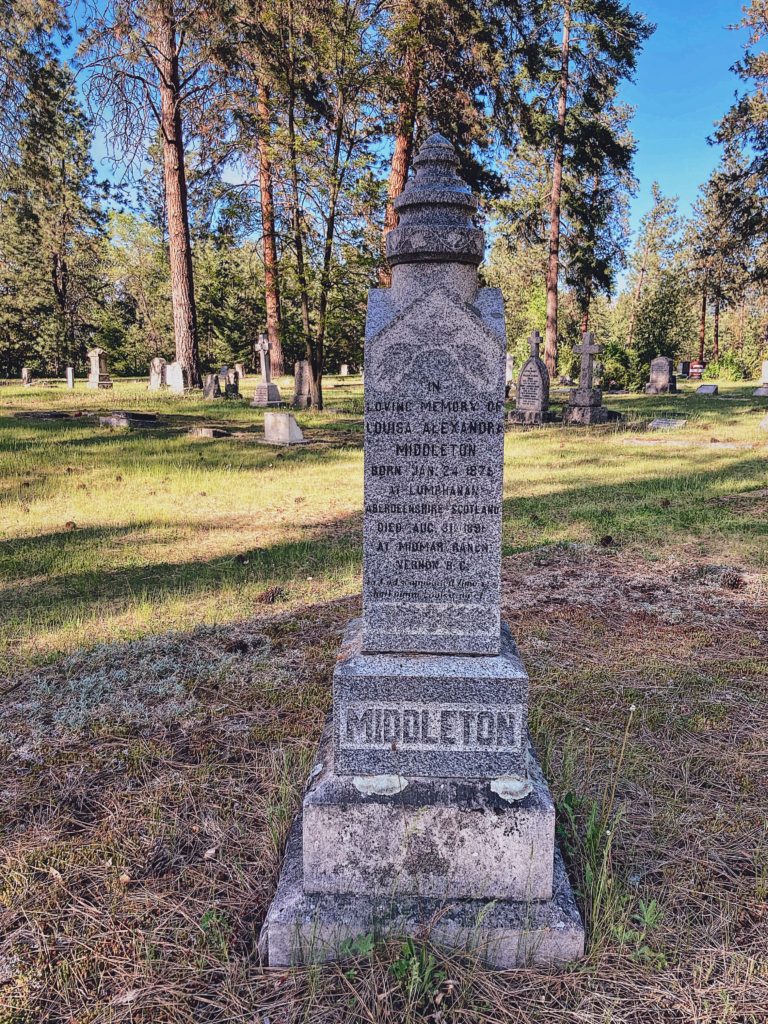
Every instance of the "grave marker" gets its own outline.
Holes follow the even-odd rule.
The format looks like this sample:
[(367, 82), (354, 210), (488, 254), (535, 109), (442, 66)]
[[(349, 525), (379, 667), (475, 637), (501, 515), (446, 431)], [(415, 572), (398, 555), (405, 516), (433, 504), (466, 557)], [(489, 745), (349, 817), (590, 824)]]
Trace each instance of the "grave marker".
[(73, 390), (75, 385), (74, 368), (72, 367), (66, 367), (66, 386), (68, 390)]
[(161, 357), (155, 357), (150, 361), (148, 390), (155, 391), (163, 389), (166, 385), (166, 373), (167, 363), (165, 359)]
[(90, 370), (87, 383), (90, 388), (112, 389), (113, 384), (109, 375), (107, 366), (106, 353), (103, 349), (96, 347), (86, 352), (90, 361)]
[(696, 394), (705, 397), (709, 397), (717, 395), (719, 390), (718, 385), (710, 384), (705, 385), (701, 385), (696, 389)]
[(281, 399), (278, 387), (272, 382), (270, 353), (271, 345), (266, 333), (261, 333), (255, 347), (260, 356), (261, 364), (262, 380), (257, 386), (251, 405), (257, 407), (266, 407), (280, 405)]
[(660, 356), (652, 360), (650, 366), (650, 379), (645, 388), (645, 394), (654, 395), (672, 393), (677, 393), (677, 385), (676, 378), (673, 372), (673, 363), (671, 358)]
[(525, 424), (540, 424), (550, 419), (549, 408), (550, 379), (546, 365), (540, 358), (541, 337), (538, 331), (533, 331), (529, 340), (531, 355), (523, 366), (519, 377), (516, 396), (516, 408), (510, 415), (510, 421)]
[(311, 407), (311, 371), (310, 364), (308, 360), (295, 361), (294, 370), (294, 392), (292, 402), (293, 409), (305, 409)]
[(492, 963), (506, 968), (525, 962), (562, 963), (583, 954), (584, 932), (554, 839), (554, 806), (527, 734), (528, 679), (510, 632), (500, 621), (501, 517), (504, 433), (505, 327), (501, 292), (478, 287), (477, 267), (483, 256), (484, 234), (473, 222), (478, 205), (457, 173), (458, 157), (443, 136), (431, 135), (414, 160), (415, 173), (394, 206), (401, 219), (386, 241), (393, 287), (370, 290), (366, 335), (364, 550), (363, 617), (349, 626), (334, 674), (332, 727), (326, 730), (301, 815), (290, 836), (278, 890), (262, 934), (262, 948), (271, 965), (335, 958), (346, 939), (368, 934), (420, 934), (429, 928), (434, 941), (460, 947), (472, 943)]
[(166, 366), (166, 385), (172, 393), (184, 395), (185, 390), (185, 383), (182, 365), (178, 361), (174, 361)]
[(589, 425), (602, 424), (613, 418), (607, 409), (602, 406), (602, 390), (594, 385), (596, 366), (595, 357), (601, 353), (603, 347), (596, 344), (592, 333), (585, 333), (581, 345), (574, 346), (574, 352), (581, 357), (579, 386), (570, 392), (568, 404), (564, 412), (563, 422), (573, 425)]

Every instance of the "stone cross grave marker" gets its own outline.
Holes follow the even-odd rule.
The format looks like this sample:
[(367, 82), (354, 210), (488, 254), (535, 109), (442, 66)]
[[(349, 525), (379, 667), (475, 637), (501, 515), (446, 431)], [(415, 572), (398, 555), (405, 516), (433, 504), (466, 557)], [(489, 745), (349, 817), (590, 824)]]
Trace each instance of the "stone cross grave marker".
[(581, 345), (574, 346), (574, 352), (581, 357), (579, 389), (587, 391), (593, 388), (594, 381), (595, 357), (601, 353), (602, 347), (595, 343), (593, 333), (585, 334)]
[(593, 386), (597, 368), (596, 359), (603, 347), (595, 343), (594, 336), (590, 331), (583, 335), (582, 345), (574, 346), (574, 352), (581, 357), (579, 387), (570, 392), (568, 404), (564, 412), (564, 422), (574, 425), (591, 425), (604, 423), (612, 416), (602, 405), (602, 389)]
[(505, 320), (500, 290), (479, 287), (477, 269), (484, 252), (484, 232), (474, 224), (478, 204), (457, 172), (458, 159), (451, 144), (437, 133), (428, 138), (414, 160), (415, 173), (394, 205), (400, 222), (386, 239), (393, 287), (370, 290), (366, 332), (366, 391), (364, 405), (364, 570), (362, 619), (350, 623), (334, 672), (332, 720), (326, 730), (299, 817), (291, 833), (276, 897), (267, 915), (261, 945), (271, 965), (338, 957), (345, 939), (368, 933), (414, 935), (431, 926), (431, 939), (453, 946), (473, 943), (487, 960), (504, 968), (525, 962), (560, 963), (582, 955), (585, 934), (554, 839), (554, 806), (527, 732), (528, 678), (508, 627), (501, 622), (501, 530), (504, 453)]
[(272, 381), (270, 352), (271, 348), (267, 333), (261, 333), (254, 348), (259, 354), (261, 365), (262, 380), (258, 383), (251, 405), (258, 407), (265, 407), (278, 405), (282, 402), (279, 389)]

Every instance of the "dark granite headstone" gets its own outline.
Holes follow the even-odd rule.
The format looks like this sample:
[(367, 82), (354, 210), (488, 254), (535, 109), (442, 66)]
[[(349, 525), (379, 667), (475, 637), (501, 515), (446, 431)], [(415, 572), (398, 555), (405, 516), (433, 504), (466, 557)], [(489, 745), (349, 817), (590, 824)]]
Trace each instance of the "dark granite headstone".
[(677, 392), (677, 385), (676, 378), (673, 372), (673, 364), (672, 359), (660, 356), (653, 359), (650, 365), (650, 377), (649, 382), (645, 389), (646, 394), (657, 395)]
[(203, 386), (203, 397), (207, 400), (212, 400), (222, 397), (219, 374), (211, 373), (206, 376)]

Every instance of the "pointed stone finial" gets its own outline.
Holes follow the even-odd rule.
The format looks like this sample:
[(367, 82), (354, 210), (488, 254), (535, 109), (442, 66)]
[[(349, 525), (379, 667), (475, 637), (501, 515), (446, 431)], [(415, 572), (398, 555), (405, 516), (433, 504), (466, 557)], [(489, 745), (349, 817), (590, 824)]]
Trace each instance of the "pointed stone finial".
[(469, 188), (456, 172), (460, 162), (452, 144), (440, 133), (433, 133), (424, 142), (413, 162), (415, 173), (409, 180), (403, 192), (393, 203), (400, 223), (387, 237), (387, 256), (391, 267), (404, 263), (432, 262), (480, 265), (484, 250), (484, 232), (475, 226), (474, 219), (478, 205)]

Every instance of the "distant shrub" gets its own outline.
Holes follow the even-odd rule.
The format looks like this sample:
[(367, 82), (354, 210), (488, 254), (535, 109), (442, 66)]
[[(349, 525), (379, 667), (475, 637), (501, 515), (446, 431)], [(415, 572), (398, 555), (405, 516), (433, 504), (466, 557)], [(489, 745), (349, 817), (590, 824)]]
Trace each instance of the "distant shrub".
[(753, 374), (752, 369), (733, 352), (726, 352), (717, 359), (710, 361), (703, 372), (703, 376), (708, 379), (718, 379), (730, 381), (740, 381), (752, 379)]

